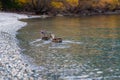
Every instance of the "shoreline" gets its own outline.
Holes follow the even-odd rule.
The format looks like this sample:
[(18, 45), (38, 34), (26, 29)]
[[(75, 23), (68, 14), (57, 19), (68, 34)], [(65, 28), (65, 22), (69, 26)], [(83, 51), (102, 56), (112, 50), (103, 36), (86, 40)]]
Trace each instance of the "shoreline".
[[(31, 67), (32, 65), (26, 62), (23, 58), (23, 56), (21, 50), (18, 45), (18, 40), (17, 42), (16, 35), (17, 31), (26, 25), (28, 24), (25, 22), (19, 21), (19, 19), (28, 19), (30, 18), (26, 15), (22, 15), (13, 13), (8, 13), (0, 12), (0, 23), (1, 21), (0, 26), (0, 80), (34, 80), (34, 79), (38, 80), (42, 80), (41, 77), (40, 72), (38, 70), (34, 69)], [(37, 17), (39, 16), (31, 16), (31, 18)]]
[(78, 17), (87, 16), (85, 17), (90, 16), (94, 16), (107, 15), (120, 15), (120, 10), (116, 11), (112, 11), (102, 12), (97, 13), (99, 12), (88, 12), (75, 14), (74, 13), (72, 14), (73, 13), (62, 14), (58, 14), (55, 16), (73, 16)]
[[(25, 12), (24, 11), (23, 12), (18, 12), (17, 10), (16, 12), (12, 12), (12, 11), (0, 11), (0, 13), (14, 13), (14, 14), (19, 14), (19, 15), (27, 15), (28, 18), (30, 18), (31, 16), (35, 16), (31, 18), (46, 18), (46, 17), (55, 17), (55, 16), (77, 16), (77, 17), (80, 17), (80, 16), (97, 16), (97, 15), (119, 15), (120, 14), (120, 10), (115, 10), (115, 11), (105, 11), (104, 12), (100, 10), (98, 12), (95, 12), (95, 11), (88, 11), (88, 10), (84, 10), (78, 13), (69, 13), (69, 12), (68, 13), (62, 12), (62, 13), (57, 13), (57, 14), (55, 14), (53, 13), (53, 14), (43, 14), (44, 15), (36, 14), (34, 12), (26, 12), (26, 11)], [(36, 16), (36, 17), (35, 17)]]

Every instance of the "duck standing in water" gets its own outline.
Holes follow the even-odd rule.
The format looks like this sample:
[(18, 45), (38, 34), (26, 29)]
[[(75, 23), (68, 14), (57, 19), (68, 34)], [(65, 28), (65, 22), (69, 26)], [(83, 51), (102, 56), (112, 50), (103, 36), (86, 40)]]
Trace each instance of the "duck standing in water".
[(45, 40), (50, 40), (51, 37), (50, 34), (49, 35), (46, 31), (42, 30), (41, 29), (41, 34), (42, 38), (40, 39)]
[(52, 42), (58, 43), (62, 43), (62, 38), (58, 38), (54, 36), (56, 35), (52, 34), (51, 33)]

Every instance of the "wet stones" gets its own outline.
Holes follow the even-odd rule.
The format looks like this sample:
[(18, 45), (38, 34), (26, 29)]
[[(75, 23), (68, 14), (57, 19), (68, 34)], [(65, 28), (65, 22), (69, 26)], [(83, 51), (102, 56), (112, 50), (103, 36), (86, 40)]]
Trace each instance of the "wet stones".
[[(38, 72), (34, 71), (36, 72), (31, 71), (33, 70), (30, 66), (30, 64), (26, 63), (24, 59), (23, 59), (21, 54), (21, 50), (18, 46), (17, 44), (18, 44), (16, 37), (15, 39), (16, 35), (16, 31), (28, 24), (26, 22), (22, 22), (17, 19), (29, 18), (28, 17), (27, 15), (21, 15), (13, 13), (5, 13), (1, 12), (0, 15), (0, 80), (42, 80)], [(34, 16), (29, 17), (31, 18)], [(36, 17), (38, 17), (37, 15)]]
[[(3, 33), (1, 34), (0, 35), (0, 36), (4, 35), (4, 37), (0, 37), (0, 80), (42, 80), (39, 73), (38, 73), (34, 70), (31, 69), (28, 63), (27, 63), (23, 60), (21, 56), (20, 49), (15, 42), (14, 38), (10, 35), (9, 35), (9, 38), (5, 38), (8, 37), (7, 35), (6, 37)], [(10, 38), (11, 37), (13, 38)]]

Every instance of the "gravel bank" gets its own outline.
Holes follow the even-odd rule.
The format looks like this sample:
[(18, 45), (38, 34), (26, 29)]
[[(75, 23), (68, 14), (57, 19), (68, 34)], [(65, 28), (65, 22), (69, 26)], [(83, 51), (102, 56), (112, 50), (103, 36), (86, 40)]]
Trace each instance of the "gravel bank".
[(0, 80), (44, 80), (42, 79), (41, 79), (40, 72), (35, 70), (30, 67), (30, 64), (26, 63), (22, 57), (20, 48), (18, 47), (17, 42), (18, 42), (15, 37), (16, 35), (16, 31), (22, 27), (23, 27), (28, 24), (27, 23), (19, 21), (18, 20), (18, 19), (27, 18), (29, 17), (25, 15), (21, 15), (13, 13), (1, 13), (0, 11)]

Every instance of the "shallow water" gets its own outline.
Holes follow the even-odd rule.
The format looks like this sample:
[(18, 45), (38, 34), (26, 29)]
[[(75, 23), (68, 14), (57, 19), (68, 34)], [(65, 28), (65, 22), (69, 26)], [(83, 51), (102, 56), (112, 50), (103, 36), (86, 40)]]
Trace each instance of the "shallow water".
[[(119, 80), (120, 76), (120, 47), (120, 16), (118, 15), (113, 15), (109, 16), (99, 16), (79, 17), (54, 17), (42, 19), (36, 18), (37, 19), (21, 20), (29, 23), (28, 24), (28, 25), (20, 30), (18, 32), (17, 38), (18, 38), (20, 42), (20, 46), (23, 50), (23, 53), (30, 56), (30, 57), (34, 59), (34, 63), (42, 68), (41, 72), (42, 78), (49, 80)], [(63, 43), (58, 43), (60, 44), (53, 43), (50, 41), (42, 41), (41, 39), (40, 30), (45, 30), (49, 32), (53, 33), (58, 37), (62, 37), (63, 39)]]

